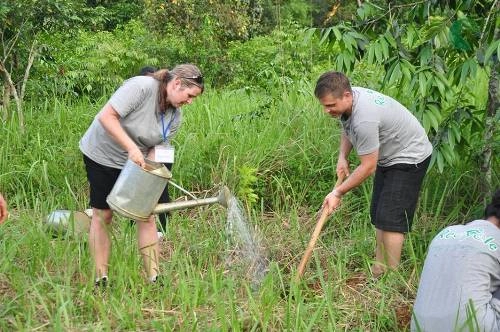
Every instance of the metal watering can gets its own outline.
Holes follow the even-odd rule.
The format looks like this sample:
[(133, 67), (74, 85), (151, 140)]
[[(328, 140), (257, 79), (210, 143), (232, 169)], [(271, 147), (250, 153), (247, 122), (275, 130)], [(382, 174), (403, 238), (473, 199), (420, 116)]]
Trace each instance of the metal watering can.
[[(111, 192), (107, 198), (107, 202), (111, 209), (123, 216), (129, 218), (142, 221), (147, 221), (152, 214), (157, 214), (182, 209), (217, 203), (227, 208), (232, 195), (227, 187), (222, 187), (218, 195), (210, 198), (198, 199), (181, 187), (176, 184), (171, 180), (172, 176), (171, 172), (161, 163), (145, 159), (146, 165), (143, 169), (131, 160), (127, 160)], [(158, 200), (168, 182), (194, 198), (195, 199), (184, 201), (158, 204)]]

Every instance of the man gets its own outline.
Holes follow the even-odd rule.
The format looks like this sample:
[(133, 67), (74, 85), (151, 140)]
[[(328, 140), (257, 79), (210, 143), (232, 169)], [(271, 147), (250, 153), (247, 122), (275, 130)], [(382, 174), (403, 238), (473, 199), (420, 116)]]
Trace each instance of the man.
[(497, 190), (491, 203), (486, 206), (483, 220), (476, 220), (464, 225), (455, 225), (443, 229), (431, 242), (424, 265), (415, 302), (411, 326), (411, 331), (500, 331), (500, 190)]
[[(376, 229), (376, 240), (375, 261), (371, 269), (374, 277), (380, 276), (388, 268), (396, 268), (399, 264), (405, 233), (410, 231), (421, 185), (430, 161), (432, 148), (424, 129), (413, 115), (405, 107), (395, 100), (376, 91), (359, 87), (351, 87), (349, 80), (343, 73), (330, 71), (321, 75), (316, 84), (315, 94), (327, 114), (340, 119), (343, 130), (340, 141), (339, 154), (336, 171), (338, 177), (349, 176), (346, 180), (325, 197), (322, 207), (330, 213), (340, 205), (342, 196), (359, 185), (375, 172), (371, 209), (371, 221)], [(348, 156), (354, 146), (360, 159), (360, 165), (350, 174)]]

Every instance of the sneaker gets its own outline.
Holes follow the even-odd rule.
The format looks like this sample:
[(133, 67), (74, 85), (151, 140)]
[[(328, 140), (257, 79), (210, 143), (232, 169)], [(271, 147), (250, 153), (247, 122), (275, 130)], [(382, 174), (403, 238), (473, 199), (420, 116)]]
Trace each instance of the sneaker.
[(164, 233), (159, 231), (157, 233), (159, 241), (160, 240), (165, 237)]
[(84, 212), (89, 218), (92, 218), (93, 214), (93, 209), (91, 208), (89, 209), (85, 209)]
[(105, 276), (101, 278), (96, 280), (94, 284), (94, 289), (97, 291), (102, 290), (106, 290), (104, 289), (108, 288), (108, 278)]
[(150, 284), (162, 287), (161, 286), (165, 285), (166, 281), (166, 280), (163, 275), (158, 275), (154, 280), (150, 280)]

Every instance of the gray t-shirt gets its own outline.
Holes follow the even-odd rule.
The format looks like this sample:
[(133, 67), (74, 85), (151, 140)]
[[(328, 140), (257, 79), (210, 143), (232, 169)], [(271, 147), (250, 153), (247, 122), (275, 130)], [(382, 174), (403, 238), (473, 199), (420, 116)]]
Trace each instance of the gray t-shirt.
[(358, 87), (353, 87), (353, 102), (352, 113), (347, 119), (341, 118), (344, 132), (359, 155), (366, 155), (379, 149), (378, 166), (388, 166), (401, 163), (406, 164), (416, 164), (423, 161), (432, 154), (432, 145), (429, 141), (424, 129), (412, 113), (398, 102), (390, 97), (369, 89)]
[(442, 230), (431, 242), (424, 265), (414, 306), (411, 327), (411, 331), (418, 331), (417, 322), (421, 331), (431, 332), (454, 331), (461, 331), (460, 328), (465, 327), (464, 331), (500, 331), (500, 247), (500, 229), (486, 220), (476, 220), (465, 225), (457, 225), (448, 227)]
[[(162, 120), (162, 114), (159, 109), (158, 99), (159, 81), (151, 77), (145, 76), (138, 76), (126, 80), (123, 84), (111, 97), (108, 102), (120, 116), (120, 123), (128, 135), (136, 144), (145, 156), (149, 149), (164, 142), (163, 132), (168, 130), (165, 142), (169, 142), (180, 126), (182, 119), (182, 113), (180, 109), (171, 108), (166, 110)], [(94, 161), (105, 166), (122, 169), (129, 155), (107, 132), (98, 120), (100, 112), (94, 119), (92, 123), (80, 141), (79, 146), (81, 151), (88, 157)]]

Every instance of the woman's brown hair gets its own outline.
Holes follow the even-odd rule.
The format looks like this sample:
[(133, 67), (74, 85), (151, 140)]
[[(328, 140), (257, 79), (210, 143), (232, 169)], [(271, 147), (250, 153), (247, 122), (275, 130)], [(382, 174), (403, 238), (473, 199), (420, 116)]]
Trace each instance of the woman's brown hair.
[(186, 87), (196, 86), (200, 88), (203, 94), (204, 89), (204, 85), (202, 73), (198, 67), (192, 64), (182, 64), (178, 65), (171, 70), (166, 69), (162, 69), (154, 72), (152, 76), (156, 79), (161, 82), (159, 88), (159, 103), (161, 112), (165, 112), (167, 105), (167, 99), (166, 85), (174, 78), (179, 78), (181, 82), (181, 86)]

